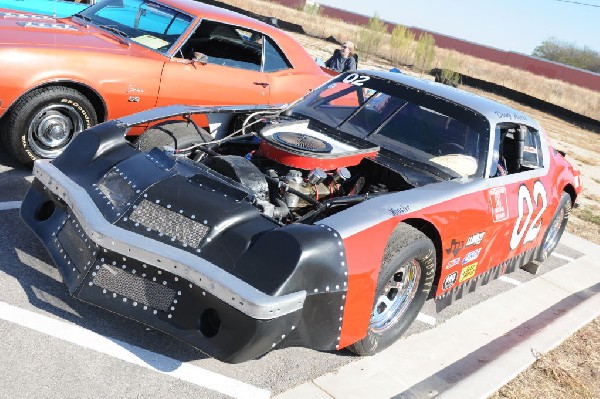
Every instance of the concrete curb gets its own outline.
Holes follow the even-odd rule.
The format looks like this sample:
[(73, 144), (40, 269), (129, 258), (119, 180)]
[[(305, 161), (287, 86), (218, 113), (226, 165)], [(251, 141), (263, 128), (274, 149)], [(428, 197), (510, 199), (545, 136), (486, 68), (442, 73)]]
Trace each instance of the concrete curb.
[(318, 399), (345, 398), (420, 398), (424, 397), (451, 398), (479, 398), (489, 396), (533, 363), (540, 354), (548, 352), (600, 314), (600, 246), (566, 233), (561, 243), (585, 253), (582, 257), (488, 300), (467, 310), (433, 329), (403, 339), (379, 354), (346, 365), (335, 372), (326, 374), (278, 395), (276, 399), (297, 399), (310, 397)]

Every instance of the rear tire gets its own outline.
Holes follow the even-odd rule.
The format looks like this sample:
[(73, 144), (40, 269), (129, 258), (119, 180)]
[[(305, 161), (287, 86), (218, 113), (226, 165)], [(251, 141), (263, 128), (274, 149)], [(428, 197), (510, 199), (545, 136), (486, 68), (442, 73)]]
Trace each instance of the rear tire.
[(161, 148), (167, 146), (177, 149), (184, 149), (195, 144), (211, 141), (215, 139), (205, 130), (201, 128), (196, 129), (193, 124), (181, 121), (170, 121), (158, 124), (148, 129), (138, 137), (134, 144), (141, 151), (147, 152), (156, 147)]
[(425, 234), (409, 225), (405, 224), (400, 224), (393, 234), (387, 246), (385, 251), (379, 276), (372, 314), (367, 334), (363, 339), (351, 345), (348, 349), (362, 356), (372, 355), (386, 348), (396, 341), (413, 322), (429, 295), (432, 288), (436, 267), (436, 257), (434, 244)]
[(2, 137), (10, 153), (20, 162), (26, 164), (41, 158), (56, 158), (79, 132), (89, 128), (97, 123), (96, 111), (90, 101), (81, 93), (74, 89), (60, 86), (52, 86), (33, 90), (16, 101), (6, 115), (2, 124)]

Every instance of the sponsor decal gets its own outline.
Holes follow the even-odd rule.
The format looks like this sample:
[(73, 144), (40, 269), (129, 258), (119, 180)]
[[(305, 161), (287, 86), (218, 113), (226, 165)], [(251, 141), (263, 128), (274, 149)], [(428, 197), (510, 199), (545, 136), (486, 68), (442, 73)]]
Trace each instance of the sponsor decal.
[(471, 235), (468, 239), (466, 245), (467, 246), (479, 245), (482, 241), (483, 238), (485, 234), (485, 232), (481, 232)]
[(461, 283), (471, 278), (475, 275), (478, 263), (476, 262), (471, 264), (464, 267), (461, 271), (459, 281)]
[(453, 238), (451, 243), (450, 248), (445, 249), (446, 253), (448, 254), (452, 253), (455, 256), (457, 256), (461, 249), (464, 248), (464, 241), (457, 241)]
[(478, 248), (478, 249), (472, 251), (467, 254), (463, 259), (462, 264), (464, 265), (473, 261), (478, 258), (482, 248)]
[(449, 269), (459, 264), (461, 259), (461, 258), (457, 257), (459, 258), (455, 258), (451, 260), (450, 260), (446, 266), (446, 269)]
[(493, 220), (495, 222), (500, 222), (508, 219), (509, 217), (506, 189), (505, 187), (496, 187), (489, 190), (489, 195), (492, 212)]
[(410, 206), (406, 205), (400, 205), (396, 207), (388, 209), (388, 210), (392, 215), (393, 216), (401, 215), (409, 212), (410, 210)]
[(517, 207), (518, 215), (510, 240), (510, 249), (515, 250), (521, 244), (525, 244), (535, 240), (541, 229), (541, 218), (548, 205), (546, 189), (542, 182), (538, 180), (533, 184), (533, 196), (527, 186), (523, 184), (519, 188)]
[(447, 276), (446, 277), (444, 280), (443, 285), (443, 290), (447, 290), (451, 288), (456, 282), (458, 274), (459, 273), (455, 271)]
[(524, 151), (530, 153), (537, 154), (537, 149), (534, 147), (528, 146), (524, 146)]

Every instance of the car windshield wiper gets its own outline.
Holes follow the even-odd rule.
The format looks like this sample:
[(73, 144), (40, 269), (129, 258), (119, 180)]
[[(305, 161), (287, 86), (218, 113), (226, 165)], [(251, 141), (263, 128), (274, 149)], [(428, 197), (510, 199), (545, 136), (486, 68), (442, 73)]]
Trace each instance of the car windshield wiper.
[(130, 43), (125, 39), (129, 39), (129, 35), (124, 32), (113, 26), (107, 25), (99, 25), (100, 28), (107, 30), (115, 34), (118, 39), (121, 43), (129, 45)]
[(77, 13), (73, 15), (73, 17), (77, 17), (82, 19), (87, 22), (91, 23), (92, 21), (92, 19), (91, 18), (80, 13)]

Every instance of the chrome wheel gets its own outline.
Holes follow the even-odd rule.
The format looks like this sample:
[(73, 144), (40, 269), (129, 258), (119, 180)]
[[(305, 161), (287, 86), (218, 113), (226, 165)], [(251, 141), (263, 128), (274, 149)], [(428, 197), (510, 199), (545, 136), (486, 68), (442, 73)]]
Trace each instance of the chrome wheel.
[(382, 293), (377, 299), (375, 303), (370, 323), (370, 327), (373, 332), (379, 334), (384, 332), (393, 326), (401, 317), (406, 312), (416, 293), (421, 276), (421, 268), (418, 262), (414, 258), (401, 266), (392, 276), (385, 286)]
[(85, 125), (83, 118), (79, 112), (70, 105), (56, 104), (50, 104), (41, 109), (33, 118), (29, 126), (27, 136), (29, 145), (36, 154), (43, 158), (55, 158), (72, 139), (75, 135), (83, 130)]

